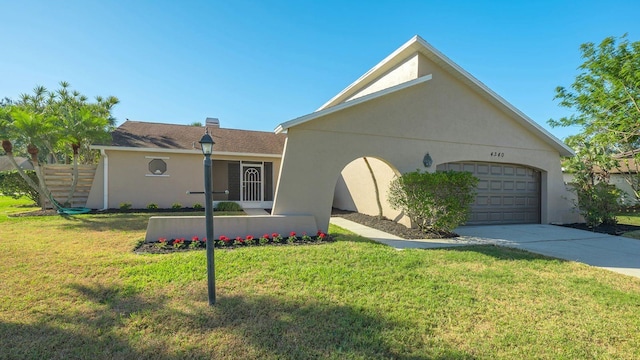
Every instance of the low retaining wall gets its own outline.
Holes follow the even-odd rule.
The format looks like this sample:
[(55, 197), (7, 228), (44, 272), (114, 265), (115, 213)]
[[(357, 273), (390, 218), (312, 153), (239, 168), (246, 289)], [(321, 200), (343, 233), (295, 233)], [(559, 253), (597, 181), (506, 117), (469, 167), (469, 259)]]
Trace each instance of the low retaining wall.
[[(251, 235), (257, 238), (265, 234), (279, 233), (287, 237), (292, 230), (300, 235), (306, 233), (313, 237), (318, 230), (314, 215), (257, 215), (255, 216), (222, 216), (214, 217), (214, 239), (218, 239), (222, 234), (232, 239), (238, 236), (243, 237)], [(202, 238), (206, 237), (205, 216), (154, 216), (149, 219), (146, 235), (145, 242), (157, 241), (160, 237), (168, 239), (183, 238), (190, 239), (195, 236)]]

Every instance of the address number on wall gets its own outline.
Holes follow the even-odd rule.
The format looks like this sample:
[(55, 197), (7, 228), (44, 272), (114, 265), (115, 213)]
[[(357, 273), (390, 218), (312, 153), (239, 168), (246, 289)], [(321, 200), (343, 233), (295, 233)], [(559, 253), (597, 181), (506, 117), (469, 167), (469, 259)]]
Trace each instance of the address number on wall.
[(490, 155), (492, 157), (504, 157), (504, 152), (491, 152)]

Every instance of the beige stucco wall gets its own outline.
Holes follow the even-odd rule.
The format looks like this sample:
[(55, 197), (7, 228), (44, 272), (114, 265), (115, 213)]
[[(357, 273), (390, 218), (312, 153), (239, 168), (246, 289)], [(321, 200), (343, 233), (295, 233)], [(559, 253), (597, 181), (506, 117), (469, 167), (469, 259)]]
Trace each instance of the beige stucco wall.
[(638, 201), (635, 197), (634, 193), (630, 185), (625, 179), (623, 175), (619, 174), (611, 174), (609, 183), (614, 185), (620, 189), (623, 193), (623, 197), (622, 200), (625, 205), (634, 205), (638, 203)]
[[(617, 188), (621, 190), (623, 194), (621, 200), (624, 206), (630, 206), (638, 204), (639, 202), (635, 197), (634, 193), (629, 183), (625, 180), (623, 176), (619, 174), (610, 174), (609, 184), (615, 185)], [(570, 184), (573, 180), (574, 176), (569, 173), (564, 173), (563, 176), (565, 183)]]
[[(367, 215), (376, 216), (379, 214), (378, 204), (376, 200), (374, 182), (363, 158), (358, 158), (347, 165), (342, 171), (337, 181), (334, 194), (333, 207), (344, 210), (356, 211)], [(393, 209), (388, 202), (388, 191), (390, 183), (397, 173), (387, 163), (375, 158), (367, 158), (375, 177), (377, 185), (382, 209), (382, 213), (385, 218), (393, 220), (410, 227), (410, 220), (401, 211)]]
[(405, 82), (409, 80), (417, 78), (419, 75), (418, 73), (420, 57), (418, 52), (395, 67), (385, 73), (368, 85), (349, 98), (347, 101), (361, 97)]
[[(313, 216), (288, 216), (255, 215), (251, 216), (214, 216), (213, 238), (218, 239), (223, 235), (232, 238), (239, 236), (243, 238), (250, 234), (256, 238), (264, 234), (280, 233), (287, 236), (293, 231), (300, 235), (304, 234), (315, 235), (318, 229)], [(147, 243), (157, 241), (159, 237), (173, 239), (183, 237), (189, 240), (195, 236), (206, 239), (206, 224), (204, 216), (158, 216), (149, 218), (145, 239)]]
[[(320, 229), (327, 230), (334, 188), (342, 170), (353, 160), (365, 156), (381, 159), (402, 173), (424, 168), (422, 160), (426, 152), (430, 153), (435, 163), (428, 170), (433, 171), (438, 164), (459, 161), (477, 161), (522, 164), (542, 171), (541, 223), (568, 222), (575, 216), (562, 198), (567, 196), (563, 182), (558, 151), (545, 141), (457, 79), (426, 59), (421, 59), (432, 76), (432, 80), (370, 100), (289, 128), (284, 157), (274, 207), (274, 214), (306, 213), (315, 215)], [(504, 157), (494, 157), (491, 153), (501, 153)]]
[[(151, 203), (155, 203), (161, 208), (169, 208), (175, 203), (179, 203), (185, 207), (190, 207), (197, 203), (204, 206), (204, 194), (187, 194), (187, 191), (204, 191), (203, 155), (199, 152), (189, 153), (178, 153), (112, 150), (106, 150), (108, 165), (108, 208), (118, 208), (121, 203), (131, 203), (133, 208), (144, 208)], [(215, 156), (212, 163), (213, 173), (213, 192), (222, 192), (228, 189), (228, 169), (227, 164), (224, 160), (236, 161), (247, 160), (273, 162), (274, 172), (273, 184), (276, 183), (280, 165), (280, 158), (274, 157), (249, 158), (238, 156), (223, 156)], [(87, 207), (103, 209), (104, 187), (104, 158), (99, 165)], [(148, 163), (155, 158), (161, 159), (167, 163), (167, 170), (162, 176), (155, 176), (148, 171)], [(226, 195), (214, 195), (214, 200), (226, 200)]]
[(105, 160), (102, 156), (97, 166), (91, 190), (88, 197), (86, 207), (96, 209), (103, 209), (104, 187), (104, 162)]

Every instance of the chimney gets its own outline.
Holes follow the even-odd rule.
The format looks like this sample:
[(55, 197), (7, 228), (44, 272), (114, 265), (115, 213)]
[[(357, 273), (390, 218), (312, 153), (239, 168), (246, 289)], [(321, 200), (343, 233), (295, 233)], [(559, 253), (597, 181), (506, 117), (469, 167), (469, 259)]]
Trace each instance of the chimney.
[(219, 118), (215, 118), (207, 117), (205, 121), (205, 126), (213, 128), (220, 128)]

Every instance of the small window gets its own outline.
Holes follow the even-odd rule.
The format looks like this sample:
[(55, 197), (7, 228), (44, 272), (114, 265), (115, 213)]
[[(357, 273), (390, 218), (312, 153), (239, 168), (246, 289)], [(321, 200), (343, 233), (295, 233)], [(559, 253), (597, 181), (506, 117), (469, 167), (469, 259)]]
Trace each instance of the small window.
[(148, 167), (149, 170), (151, 174), (156, 175), (163, 175), (167, 170), (167, 166), (165, 161), (161, 159), (154, 159), (149, 162)]

